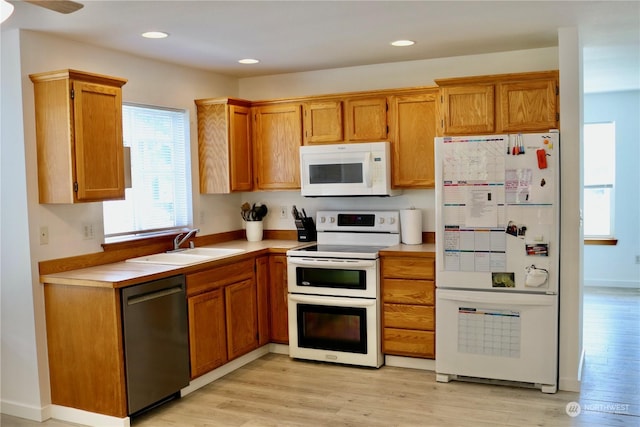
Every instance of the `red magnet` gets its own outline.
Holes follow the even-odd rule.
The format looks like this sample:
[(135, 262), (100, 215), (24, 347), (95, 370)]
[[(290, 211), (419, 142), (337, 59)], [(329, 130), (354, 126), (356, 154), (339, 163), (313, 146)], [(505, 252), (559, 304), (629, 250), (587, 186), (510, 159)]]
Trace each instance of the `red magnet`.
[(538, 149), (536, 152), (538, 161), (538, 165), (539, 169), (546, 169), (547, 167), (546, 153), (545, 149)]

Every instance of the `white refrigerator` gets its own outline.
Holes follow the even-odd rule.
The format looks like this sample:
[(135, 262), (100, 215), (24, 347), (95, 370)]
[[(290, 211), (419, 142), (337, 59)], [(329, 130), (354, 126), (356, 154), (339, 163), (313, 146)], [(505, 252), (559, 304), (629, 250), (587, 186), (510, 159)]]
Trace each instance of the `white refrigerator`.
[(446, 137), (436, 138), (436, 377), (439, 382), (470, 378), (492, 381), (499, 380), (537, 387), (546, 393), (556, 393), (558, 371), (559, 217), (559, 132), (548, 133)]

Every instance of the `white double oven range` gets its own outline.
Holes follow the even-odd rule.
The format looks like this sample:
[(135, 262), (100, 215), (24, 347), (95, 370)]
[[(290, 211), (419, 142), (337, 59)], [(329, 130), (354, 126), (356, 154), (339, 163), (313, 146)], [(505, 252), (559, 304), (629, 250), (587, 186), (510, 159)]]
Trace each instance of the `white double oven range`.
[(400, 224), (398, 211), (317, 211), (317, 245), (287, 251), (289, 342), (290, 357), (372, 367), (380, 367), (383, 363), (381, 343), (379, 259), (379, 250), (400, 243)]

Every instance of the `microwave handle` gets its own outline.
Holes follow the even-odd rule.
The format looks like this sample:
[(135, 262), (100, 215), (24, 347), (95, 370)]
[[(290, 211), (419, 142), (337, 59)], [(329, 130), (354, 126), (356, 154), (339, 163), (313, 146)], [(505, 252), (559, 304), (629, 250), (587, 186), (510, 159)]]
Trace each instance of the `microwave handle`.
[(367, 152), (364, 159), (363, 166), (363, 172), (364, 182), (367, 188), (371, 188), (372, 186), (371, 165), (371, 153)]

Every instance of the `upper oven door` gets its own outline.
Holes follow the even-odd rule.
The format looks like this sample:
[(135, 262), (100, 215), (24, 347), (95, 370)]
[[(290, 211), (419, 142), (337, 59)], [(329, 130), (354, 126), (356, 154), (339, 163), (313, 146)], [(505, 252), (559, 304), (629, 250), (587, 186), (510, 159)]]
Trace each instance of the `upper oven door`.
[(337, 259), (329, 258), (287, 257), (288, 289), (290, 293), (308, 294), (334, 296), (346, 296), (366, 298), (379, 298), (379, 293), (378, 281), (379, 269), (378, 259), (370, 260)]

